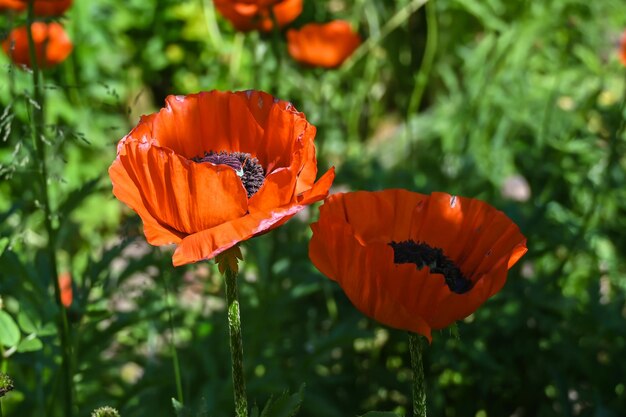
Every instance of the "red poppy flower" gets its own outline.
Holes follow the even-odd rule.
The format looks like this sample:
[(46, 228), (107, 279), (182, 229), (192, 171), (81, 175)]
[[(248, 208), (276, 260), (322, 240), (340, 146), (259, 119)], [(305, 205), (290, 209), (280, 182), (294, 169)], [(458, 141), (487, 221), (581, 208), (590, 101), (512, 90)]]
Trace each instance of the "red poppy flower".
[(68, 308), (71, 306), (73, 298), (72, 281), (70, 273), (66, 272), (60, 274), (58, 278), (61, 295), (61, 301), (64, 307)]
[(21, 11), (26, 9), (26, 3), (20, 0), (0, 0), (0, 11), (9, 10)]
[(317, 24), (313, 23), (305, 25), (299, 30), (292, 29), (287, 32), (288, 46), (288, 53), (297, 61), (309, 65), (330, 68), (334, 68), (340, 65), (357, 49), (361, 42), (360, 36), (352, 30), (349, 23), (341, 20), (337, 20), (326, 24)]
[(265, 31), (271, 31), (273, 27), (270, 11), (272, 7), (277, 22), (281, 28), (290, 23), (298, 17), (302, 12), (303, 5), (302, 0), (215, 0), (214, 3), (216, 8), (224, 17), (230, 21), (237, 30), (242, 31), (260, 30)]
[(626, 29), (622, 34), (620, 40), (619, 57), (621, 62), (625, 67), (626, 65)]
[(311, 225), (313, 233), (309, 249), (310, 259), (321, 272), (339, 284), (353, 304), (366, 315), (388, 326), (421, 334), (431, 340), (431, 329), (439, 329), (467, 316), (502, 288), (508, 271), (526, 251), (526, 240), (514, 223), (501, 212), (478, 200), (436, 192), (429, 196), (402, 190), (387, 190), (378, 192), (357, 192), (331, 195), (321, 207), (319, 221)]
[[(73, 49), (73, 45), (66, 33), (61, 25), (55, 22), (48, 23), (40, 22), (36, 22), (32, 24), (32, 34), (35, 45), (37, 61), (38, 65), (43, 68), (51, 67), (60, 63), (66, 59)], [(29, 51), (28, 36), (27, 26), (23, 26), (14, 29), (10, 32), (9, 37), (2, 42), (2, 48), (15, 64), (30, 67), (31, 63)]]
[(279, 226), (307, 205), (325, 198), (334, 178), (334, 169), (330, 170), (315, 183), (317, 172), (314, 139), (316, 129), (288, 102), (276, 99), (267, 93), (255, 91), (233, 92), (212, 91), (184, 96), (168, 96), (166, 106), (157, 113), (142, 117), (138, 125), (119, 142), (117, 157), (109, 169), (115, 196), (136, 211), (143, 220), (145, 237), (152, 245), (179, 244), (172, 259), (175, 266), (211, 258), (240, 242)]
[[(34, 5), (34, 14), (38, 16), (57, 16), (63, 14), (72, 4), (72, 0), (35, 0)], [(19, 11), (26, 10), (28, 2), (28, 0), (0, 0), (0, 10), (6, 9), (10, 9)]]

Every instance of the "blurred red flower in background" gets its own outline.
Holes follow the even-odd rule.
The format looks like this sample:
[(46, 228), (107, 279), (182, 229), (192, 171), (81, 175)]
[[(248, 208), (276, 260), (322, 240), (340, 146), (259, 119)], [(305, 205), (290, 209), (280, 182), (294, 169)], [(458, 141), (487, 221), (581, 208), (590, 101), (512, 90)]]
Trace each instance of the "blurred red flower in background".
[(313, 232), (309, 248), (309, 255), (314, 265), (325, 275), (339, 284), (353, 304), (366, 315), (393, 328), (408, 330), (431, 338), (431, 329), (441, 329), (469, 315), (488, 299), (499, 291), (505, 283), (507, 272), (526, 252), (526, 239), (515, 224), (505, 215), (482, 201), (439, 193), (424, 195), (403, 190), (387, 190), (376, 192), (357, 192), (331, 195), (321, 207), (319, 221), (311, 225)]
[(70, 272), (64, 272), (59, 275), (58, 279), (61, 295), (61, 301), (64, 307), (68, 308), (71, 306), (73, 299), (72, 280)]
[(265, 31), (271, 31), (273, 28), (273, 22), (271, 16), (270, 8), (272, 8), (276, 20), (279, 26), (282, 27), (290, 23), (298, 17), (302, 12), (303, 4), (303, 0), (215, 0), (214, 3), (216, 8), (224, 17), (230, 21), (237, 30), (242, 31), (260, 30)]
[(337, 20), (324, 24), (320, 24), (312, 23), (305, 25), (299, 30), (292, 29), (287, 32), (288, 46), (289, 54), (297, 61), (308, 65), (332, 68), (339, 66), (357, 49), (361, 42), (360, 36), (352, 30), (349, 23), (345, 21)]
[[(35, 0), (34, 5), (34, 14), (38, 16), (55, 16), (63, 14), (72, 4), (73, 0)], [(28, 2), (28, 0), (0, 0), (0, 11), (8, 9), (19, 11), (26, 10)]]
[(211, 91), (183, 96), (168, 96), (165, 107), (156, 113), (142, 117), (138, 125), (119, 142), (117, 156), (109, 170), (115, 196), (139, 214), (143, 221), (146, 238), (152, 245), (178, 244), (172, 260), (176, 266), (212, 258), (240, 242), (280, 226), (308, 204), (321, 200), (326, 196), (334, 178), (334, 170), (329, 170), (316, 183), (317, 169), (314, 140), (316, 129), (288, 102), (276, 99), (267, 93), (256, 91), (228, 92)]
[[(73, 45), (62, 26), (58, 23), (54, 22), (49, 23), (39, 22), (32, 23), (32, 34), (35, 45), (37, 64), (43, 68), (48, 68), (63, 62), (69, 55), (73, 49)], [(29, 52), (28, 35), (27, 26), (22, 26), (12, 30), (9, 35), (2, 43), (2, 47), (5, 52), (15, 64), (20, 65), (31, 66), (31, 61)]]
[(21, 11), (26, 9), (26, 3), (20, 0), (0, 0), (0, 11), (9, 10)]

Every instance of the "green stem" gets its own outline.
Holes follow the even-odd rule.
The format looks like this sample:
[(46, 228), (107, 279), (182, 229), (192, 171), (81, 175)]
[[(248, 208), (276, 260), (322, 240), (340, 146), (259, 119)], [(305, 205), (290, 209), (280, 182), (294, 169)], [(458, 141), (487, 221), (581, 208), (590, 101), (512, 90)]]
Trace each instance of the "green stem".
[(169, 286), (167, 282), (165, 284), (165, 297), (167, 300), (167, 312), (170, 329), (170, 348), (172, 351), (172, 360), (174, 367), (174, 377), (176, 380), (176, 394), (178, 402), (182, 405), (184, 404), (183, 399), (183, 385), (181, 377), (180, 368), (180, 363), (178, 360), (178, 352), (176, 349), (176, 345), (174, 342), (174, 321), (172, 313), (172, 303), (170, 300), (170, 295)]
[(243, 366), (243, 350), (240, 311), (238, 296), (237, 273), (227, 267), (225, 271), (225, 286), (228, 309), (228, 318), (232, 367), (233, 387), (234, 392), (235, 408), (237, 417), (248, 417), (245, 381)]
[(426, 417), (426, 393), (422, 354), (422, 343), (420, 335), (413, 333), (409, 333), (409, 347), (413, 377), (412, 382), (413, 410), (413, 417)]
[(280, 92), (277, 90), (281, 84), (281, 79), (282, 55), (281, 50), (285, 47), (281, 45), (281, 34), (280, 27), (272, 5), (269, 9), (269, 13), (272, 24), (272, 32), (271, 49), (276, 61), (276, 68), (273, 79), (271, 90), (274, 95), (279, 96)]
[(58, 324), (63, 359), (62, 364), (65, 381), (64, 399), (65, 407), (65, 416), (73, 417), (73, 390), (71, 364), (72, 357), (67, 316), (61, 300), (61, 293), (58, 278), (58, 271), (56, 255), (56, 232), (52, 222), (52, 213), (47, 182), (48, 176), (44, 138), (44, 98), (42, 86), (42, 77), (39, 70), (35, 45), (32, 32), (32, 25), (34, 21), (34, 0), (28, 0), (27, 21), (29, 51), (33, 81), (33, 91), (34, 101), (31, 105), (33, 114), (32, 121), (34, 147), (39, 165), (39, 177), (42, 206), (44, 213), (44, 222), (48, 238), (47, 248), (50, 261), (50, 274), (54, 288), (56, 301), (60, 316)]
[(435, 57), (438, 43), (438, 27), (435, 0), (430, 0), (425, 5), (427, 29), (427, 38), (423, 57), (421, 65), (415, 77), (415, 85), (410, 100), (407, 116), (417, 112), (419, 109)]
[(421, 64), (419, 69), (415, 76), (415, 83), (413, 91), (410, 98), (406, 116), (406, 125), (407, 141), (409, 149), (410, 160), (415, 164), (418, 159), (414, 157), (416, 150), (414, 140), (412, 140), (410, 117), (419, 111), (435, 58), (438, 42), (438, 27), (435, 0), (430, 0), (425, 4), (427, 31), (427, 36), (425, 48)]
[(168, 284), (166, 282), (165, 287), (167, 304), (169, 324), (170, 330), (170, 345), (172, 356), (173, 366), (174, 370), (177, 393), (177, 399), (180, 404), (184, 406), (182, 383), (179, 359), (177, 354), (177, 350), (175, 345), (174, 334), (174, 327), (172, 309)]

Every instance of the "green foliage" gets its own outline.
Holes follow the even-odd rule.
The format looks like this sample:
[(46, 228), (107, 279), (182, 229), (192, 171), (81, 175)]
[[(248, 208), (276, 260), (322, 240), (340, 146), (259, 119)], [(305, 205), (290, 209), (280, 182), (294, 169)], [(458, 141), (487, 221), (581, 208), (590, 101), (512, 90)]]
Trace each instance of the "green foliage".
[[(616, 59), (615, 44), (626, 21), (622, 0), (584, 1), (435, 0), (439, 39), (431, 72), (419, 73), (428, 34), (424, 9), (400, 15), (399, 24), (386, 33), (390, 20), (413, 1), (307, 1), (295, 25), (339, 18), (348, 19), (368, 42), (354, 59), (335, 71), (302, 67), (290, 59), (284, 45), (272, 48), (272, 34), (238, 33), (211, 8), (211, 1), (143, 0), (76, 0), (63, 22), (76, 46), (69, 60), (44, 73), (48, 178), (59, 269), (72, 275), (73, 303), (67, 311), (57, 307), (37, 176), (42, 162), (34, 157), (29, 107), (32, 100), (31, 75), (0, 57), (0, 347), (2, 370), (12, 374), (17, 389), (1, 400), (6, 415), (62, 417), (58, 318), (65, 313), (70, 325), (77, 415), (86, 415), (103, 404), (112, 404), (125, 416), (232, 416), (232, 387), (222, 280), (216, 265), (205, 263), (175, 269), (171, 265), (171, 249), (147, 246), (138, 217), (113, 198), (106, 172), (115, 155), (116, 142), (144, 115), (162, 107), (164, 96), (213, 89), (262, 89), (294, 103), (317, 128), (318, 171), (337, 167), (336, 190), (403, 188), (424, 192), (440, 190), (485, 200), (507, 213), (528, 237), (529, 252), (511, 272), (504, 290), (456, 327), (436, 332), (424, 356), (429, 414), (443, 417), (621, 415), (626, 407), (624, 352), (626, 348), (626, 143), (623, 106), (626, 72)], [(358, 313), (338, 287), (314, 269), (307, 257), (308, 225), (318, 214), (314, 206), (275, 231), (244, 243), (239, 285), (249, 403), (267, 404), (260, 416), (292, 415), (300, 405), (299, 416), (391, 415), (367, 410), (393, 410), (396, 415), (410, 415), (410, 367), (405, 333), (379, 326)], [(171, 400), (177, 391), (170, 343), (177, 347), (186, 406)], [(419, 77), (427, 77), (426, 89), (416, 111), (408, 113)], [(0, 34), (20, 22), (0, 15)], [(306, 394), (286, 394), (306, 383)]]
[(254, 407), (251, 413), (251, 417), (294, 417), (300, 409), (303, 399), (304, 390), (305, 384), (302, 384), (298, 392), (290, 395), (288, 391), (285, 391), (277, 397), (270, 397), (270, 398), (261, 412), (259, 416), (258, 408)]

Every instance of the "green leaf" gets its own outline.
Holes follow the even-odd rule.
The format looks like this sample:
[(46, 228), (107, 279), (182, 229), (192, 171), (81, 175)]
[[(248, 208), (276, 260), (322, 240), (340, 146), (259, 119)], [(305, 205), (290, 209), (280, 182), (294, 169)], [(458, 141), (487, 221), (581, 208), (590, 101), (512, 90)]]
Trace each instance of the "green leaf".
[(9, 245), (10, 241), (11, 240), (7, 237), (4, 237), (0, 238), (0, 256), (1, 256)]
[(263, 410), (260, 417), (292, 417), (296, 415), (299, 410), (302, 403), (305, 384), (302, 384), (297, 394), (289, 395), (288, 391), (283, 392), (280, 396), (275, 399), (271, 397)]
[(40, 350), (43, 348), (43, 344), (41, 340), (37, 338), (26, 338), (21, 341), (17, 347), (17, 351), (20, 352), (31, 352)]
[(30, 316), (23, 311), (20, 311), (17, 318), (18, 323), (20, 327), (24, 333), (37, 333), (39, 326), (32, 320)]
[(0, 311), (0, 343), (7, 347), (11, 347), (17, 345), (20, 339), (20, 331), (17, 325), (14, 320), (9, 314), (4, 311)]
[(57, 329), (55, 325), (51, 322), (49, 322), (39, 329), (38, 328), (37, 334), (40, 336), (51, 336), (56, 334), (57, 333)]
[(363, 415), (359, 416), (360, 417), (400, 417), (395, 413), (391, 412), (371, 411)]

